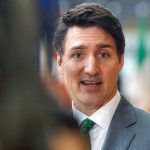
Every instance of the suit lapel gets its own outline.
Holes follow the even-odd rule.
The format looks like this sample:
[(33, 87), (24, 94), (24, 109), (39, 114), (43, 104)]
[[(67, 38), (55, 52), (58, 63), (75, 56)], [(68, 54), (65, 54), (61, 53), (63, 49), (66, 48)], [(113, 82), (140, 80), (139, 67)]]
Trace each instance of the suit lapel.
[(114, 115), (109, 128), (107, 134), (102, 150), (106, 150), (110, 149), (115, 150), (124, 150), (128, 149), (129, 146), (131, 142), (135, 136), (135, 133), (134, 133), (128, 129), (136, 123), (136, 118), (133, 106), (128, 103), (124, 98), (122, 98)]

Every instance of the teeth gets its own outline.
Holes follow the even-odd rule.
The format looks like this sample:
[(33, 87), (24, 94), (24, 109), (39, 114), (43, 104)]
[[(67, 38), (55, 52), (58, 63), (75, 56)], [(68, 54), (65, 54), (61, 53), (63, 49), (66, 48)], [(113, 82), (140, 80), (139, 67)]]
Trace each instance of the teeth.
[(96, 85), (100, 83), (96, 82), (83, 82), (84, 84), (89, 85)]
[(83, 82), (86, 84), (98, 84), (95, 82)]

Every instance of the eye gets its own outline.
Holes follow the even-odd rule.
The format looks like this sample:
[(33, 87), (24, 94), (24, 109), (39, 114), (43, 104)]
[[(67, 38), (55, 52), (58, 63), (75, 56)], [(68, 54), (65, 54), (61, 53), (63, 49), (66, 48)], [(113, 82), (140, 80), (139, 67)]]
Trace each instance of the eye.
[(103, 51), (99, 53), (99, 57), (106, 59), (110, 57), (108, 56), (110, 56), (108, 52)]
[(77, 52), (75, 53), (74, 53), (73, 57), (76, 59), (81, 59), (83, 55), (81, 52)]

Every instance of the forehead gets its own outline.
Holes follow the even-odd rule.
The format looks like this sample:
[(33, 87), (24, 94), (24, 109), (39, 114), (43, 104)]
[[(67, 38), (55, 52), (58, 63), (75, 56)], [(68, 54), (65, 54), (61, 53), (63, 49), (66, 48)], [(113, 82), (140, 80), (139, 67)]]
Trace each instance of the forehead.
[(107, 44), (112, 45), (110, 46), (116, 48), (114, 40), (112, 36), (107, 32), (101, 28), (99, 27), (94, 26), (90, 27), (82, 27), (74, 26), (70, 28), (69, 28), (66, 35), (64, 42), (64, 49), (69, 49), (73, 46), (84, 45), (92, 45), (103, 44)]

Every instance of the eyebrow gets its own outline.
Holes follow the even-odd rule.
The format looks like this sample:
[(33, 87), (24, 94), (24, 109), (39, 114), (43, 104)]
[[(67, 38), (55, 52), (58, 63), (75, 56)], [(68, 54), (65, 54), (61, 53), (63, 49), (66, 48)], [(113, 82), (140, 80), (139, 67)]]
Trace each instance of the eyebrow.
[[(99, 43), (101, 44), (95, 44), (97, 45), (94, 47), (99, 48), (101, 49), (102, 48), (113, 48), (113, 46), (112, 45), (105, 43), (107, 44), (103, 43)], [(82, 44), (80, 45), (76, 45), (72, 47), (71, 46), (71, 50), (86, 49), (84, 48), (88, 47)]]
[(86, 48), (86, 46), (82, 44), (80, 45), (75, 45), (71, 47), (71, 50), (75, 50), (84, 49)]
[(102, 43), (100, 44), (96, 44), (96, 47), (99, 48), (113, 48), (113, 46), (109, 44)]

